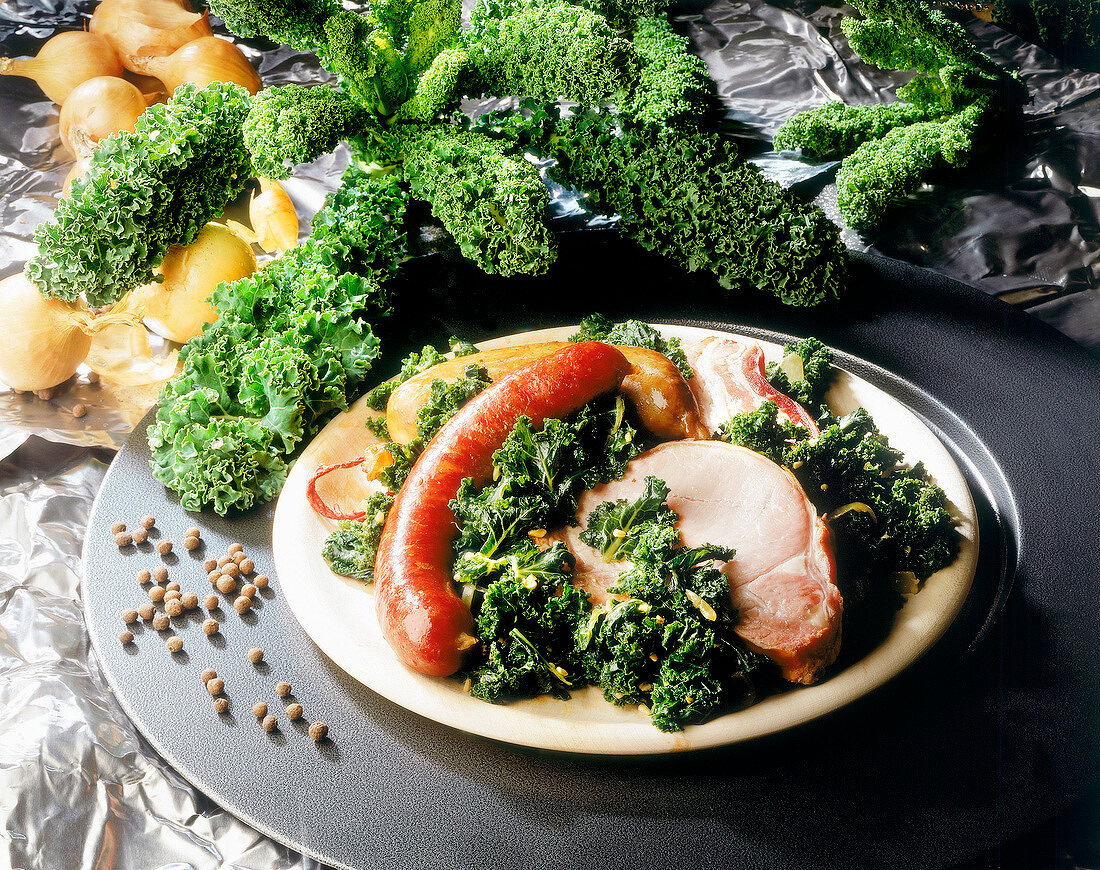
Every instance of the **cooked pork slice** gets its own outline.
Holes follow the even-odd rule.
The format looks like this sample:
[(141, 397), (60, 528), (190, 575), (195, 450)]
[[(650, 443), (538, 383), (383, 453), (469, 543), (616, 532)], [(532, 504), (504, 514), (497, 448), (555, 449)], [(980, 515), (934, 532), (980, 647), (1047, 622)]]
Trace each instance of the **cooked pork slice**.
[(695, 376), (688, 381), (697, 404), (701, 419), (710, 432), (716, 431), (734, 415), (753, 411), (768, 399), (776, 403), (782, 416), (809, 430), (812, 437), (819, 434), (819, 429), (805, 409), (791, 398), (775, 390), (765, 376), (763, 351), (757, 344), (710, 336), (684, 349)]
[(582, 496), (578, 511), (579, 525), (555, 532), (577, 558), (573, 580), (597, 601), (604, 602), (625, 563), (604, 563), (599, 552), (579, 540), (587, 516), (603, 501), (634, 500), (642, 493), (646, 476), (656, 476), (671, 489), (666, 503), (680, 516), (679, 526), (684, 545), (692, 548), (708, 542), (737, 549), (734, 558), (718, 566), (729, 579), (732, 602), (738, 613), (736, 631), (750, 646), (775, 660), (787, 681), (812, 684), (837, 655), (841, 632), (842, 598), (835, 584), (835, 567), (826, 527), (792, 474), (761, 455), (744, 448), (717, 441), (678, 441), (665, 443), (636, 457), (629, 465), (623, 479), (591, 489)]

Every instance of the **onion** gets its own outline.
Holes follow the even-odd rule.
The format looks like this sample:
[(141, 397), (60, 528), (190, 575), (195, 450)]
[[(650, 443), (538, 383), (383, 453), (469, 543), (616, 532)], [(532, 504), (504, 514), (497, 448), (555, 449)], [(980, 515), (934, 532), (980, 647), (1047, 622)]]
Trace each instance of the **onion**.
[(266, 178), (257, 177), (261, 192), (250, 199), (249, 208), (249, 217), (252, 229), (234, 221), (226, 221), (227, 225), (238, 235), (250, 243), (256, 243), (266, 252), (284, 251), (297, 245), (299, 226), (298, 217), (293, 203), (280, 183)]
[(62, 106), (59, 118), (60, 139), (71, 153), (78, 157), (90, 154), (100, 140), (120, 131), (133, 131), (137, 120), (149, 103), (136, 86), (122, 78), (102, 76), (90, 79), (75, 87)]
[(101, 76), (120, 76), (124, 70), (118, 54), (107, 40), (97, 35), (81, 31), (60, 32), (44, 43), (36, 57), (29, 59), (0, 58), (0, 74), (24, 76), (34, 80), (50, 100), (62, 105), (75, 87), (86, 80)]
[(169, 91), (173, 91), (181, 83), (190, 82), (201, 88), (215, 81), (234, 83), (246, 88), (251, 94), (257, 93), (262, 86), (260, 78), (248, 60), (236, 45), (214, 36), (209, 36), (193, 40), (167, 56), (147, 56), (129, 55), (124, 57), (127, 68), (139, 73), (153, 76), (161, 80)]
[(45, 389), (58, 385), (72, 376), (88, 354), (95, 329), (91, 313), (82, 305), (44, 297), (21, 272), (0, 281), (0, 323), (4, 323), (5, 339), (0, 344), (0, 380), (16, 390), (31, 391)]
[(189, 42), (213, 34), (206, 13), (194, 14), (185, 0), (102, 0), (95, 9), (90, 24), (91, 31), (104, 37), (115, 49), (125, 65), (127, 56), (157, 56), (168, 55)]
[(63, 182), (61, 193), (62, 196), (68, 196), (74, 183), (85, 175), (90, 167), (92, 154), (79, 155)]
[(217, 319), (217, 311), (207, 300), (220, 282), (228, 282), (249, 276), (256, 270), (257, 262), (249, 244), (220, 224), (207, 223), (190, 246), (172, 246), (157, 271), (164, 277), (163, 283), (148, 284), (134, 291), (136, 297), (131, 306), (144, 311), (144, 323), (154, 333), (170, 340), (183, 343), (200, 334), (204, 323), (210, 323)]

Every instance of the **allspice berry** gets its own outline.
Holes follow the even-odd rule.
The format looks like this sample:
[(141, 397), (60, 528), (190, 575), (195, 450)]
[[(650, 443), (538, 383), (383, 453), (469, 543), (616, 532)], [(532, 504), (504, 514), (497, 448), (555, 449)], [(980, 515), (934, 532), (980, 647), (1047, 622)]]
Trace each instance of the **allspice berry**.
[(200, 539), (196, 536), (188, 536), (184, 538), (183, 543), (184, 548), (189, 551), (196, 549), (200, 543)]
[(87, 415), (87, 406), (82, 403), (76, 403), (72, 409), (72, 415), (76, 418), (81, 418)]
[(204, 607), (208, 610), (213, 610), (219, 608), (220, 600), (215, 594), (208, 594), (204, 600)]
[(120, 521), (116, 521), (110, 526), (110, 530), (112, 535), (117, 535), (121, 533), (126, 531), (126, 524)]
[(190, 527), (184, 531), (184, 537), (191, 537), (200, 538), (200, 530), (196, 527)]
[(243, 551), (239, 551), (233, 554), (233, 562), (239, 566), (243, 561), (247, 558)]
[(171, 581), (165, 585), (166, 591), (171, 592), (179, 592), (181, 588), (179, 582), (175, 581)]
[(155, 616), (152, 622), (153, 628), (158, 631), (162, 631), (168, 629), (170, 625), (170, 620), (167, 614), (160, 613)]
[(291, 694), (292, 688), (288, 682), (281, 682), (277, 684), (276, 689), (277, 694), (281, 697), (285, 697)]
[(236, 590), (237, 586), (236, 580), (232, 577), (223, 574), (218, 579), (215, 585), (218, 591), (228, 595)]
[(218, 676), (206, 682), (206, 687), (209, 693), (215, 696), (221, 694), (224, 690), (224, 680)]
[(217, 672), (212, 668), (207, 668), (202, 671), (200, 675), (201, 680), (204, 684), (217, 677)]
[(138, 572), (137, 577), (138, 582), (143, 585), (151, 582), (152, 578), (151, 572), (144, 569)]
[(114, 541), (118, 547), (123, 548), (131, 545), (133, 541), (132, 535), (126, 532), (122, 532), (115, 536)]
[(214, 699), (213, 704), (215, 711), (219, 714), (224, 714), (228, 712), (229, 708), (229, 700), (223, 697)]
[(157, 520), (151, 515), (147, 515), (142, 518), (140, 522), (141, 526), (148, 530), (155, 526)]
[(326, 723), (322, 721), (318, 721), (311, 724), (308, 731), (310, 738), (316, 741), (322, 741), (327, 735), (328, 731), (328, 727)]
[(292, 703), (286, 707), (286, 714), (289, 720), (295, 721), (301, 718), (304, 712), (300, 703)]
[(238, 566), (235, 563), (231, 562), (220, 568), (223, 574), (232, 578), (239, 576), (240, 571)]
[(153, 619), (156, 613), (155, 608), (152, 602), (148, 602), (141, 605), (138, 609), (139, 616), (144, 620), (148, 621)]
[(243, 545), (237, 542), (234, 542), (229, 545), (227, 549), (228, 554), (231, 556), (238, 552), (243, 552)]
[(134, 609), (128, 609), (122, 613), (122, 618), (125, 624), (131, 624), (137, 621), (138, 617), (138, 612)]
[(192, 610), (197, 608), (199, 603), (197, 594), (193, 592), (184, 593), (180, 600), (185, 610)]
[(243, 574), (250, 574), (254, 572), (255, 568), (253, 560), (246, 558), (239, 563), (238, 567)]
[(172, 552), (173, 546), (171, 540), (165, 538), (158, 541), (156, 545), (156, 550), (160, 555), (165, 556)]
[(240, 593), (241, 595), (250, 599), (254, 597), (257, 592), (257, 589), (254, 584), (248, 583), (243, 586)]
[(182, 650), (183, 646), (183, 641), (177, 636), (173, 635), (166, 640), (166, 646), (171, 653), (176, 653)]
[(268, 709), (267, 704), (261, 701), (256, 703), (252, 709), (253, 714), (256, 718), (261, 719), (267, 715)]
[(278, 723), (277, 718), (273, 715), (268, 715), (263, 718), (262, 725), (263, 729), (267, 732), (272, 732), (276, 730)]
[(164, 588), (155, 584), (154, 586), (150, 587), (147, 593), (151, 601), (155, 602), (159, 602), (163, 600), (166, 593)]
[(233, 602), (233, 606), (236, 611), (242, 615), (251, 609), (252, 605), (251, 599), (242, 595), (236, 598)]
[(119, 634), (119, 639), (122, 644), (125, 645), (132, 643), (134, 639), (134, 636), (132, 632), (125, 630)]
[(180, 599), (182, 597), (182, 593), (177, 589), (166, 589), (164, 596), (164, 601), (166, 602)]
[(154, 581), (158, 583), (164, 583), (168, 578), (168, 572), (166, 567), (162, 566), (158, 566), (153, 570), (152, 574)]
[(211, 636), (219, 632), (220, 626), (219, 622), (216, 620), (211, 618), (205, 620), (202, 624), (202, 630), (206, 635)]
[(212, 572), (218, 567), (217, 560), (213, 558), (207, 558), (203, 564), (203, 569), (208, 572)]
[(181, 615), (183, 611), (183, 607), (181, 601), (178, 599), (172, 599), (165, 602), (165, 613), (170, 617), (176, 617)]
[(136, 544), (143, 544), (147, 542), (148, 538), (148, 532), (142, 528), (138, 528), (131, 533), (132, 541)]
[(218, 581), (222, 575), (219, 569), (213, 569), (208, 574), (208, 580), (212, 585), (216, 585)]
[(259, 574), (252, 580), (252, 584), (256, 586), (259, 589), (267, 588), (269, 581), (268, 575), (263, 574)]
[(264, 651), (260, 648), (253, 648), (248, 651), (247, 656), (248, 660), (254, 664), (260, 663), (264, 657)]

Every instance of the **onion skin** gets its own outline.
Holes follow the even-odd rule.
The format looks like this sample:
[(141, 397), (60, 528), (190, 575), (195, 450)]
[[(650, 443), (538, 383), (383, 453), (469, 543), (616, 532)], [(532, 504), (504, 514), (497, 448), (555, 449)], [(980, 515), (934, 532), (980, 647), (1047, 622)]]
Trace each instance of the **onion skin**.
[(138, 73), (126, 63), (126, 58), (131, 55), (142, 57), (168, 55), (189, 42), (212, 34), (207, 13), (194, 13), (185, 0), (101, 0), (90, 19), (90, 30), (107, 40), (115, 50), (126, 68)]
[(43, 44), (36, 57), (29, 59), (0, 58), (0, 75), (17, 75), (33, 79), (49, 99), (62, 106), (76, 86), (89, 79), (102, 76), (121, 76), (123, 72), (122, 62), (111, 44), (101, 36), (83, 31), (60, 32)]
[(75, 157), (88, 156), (100, 140), (120, 131), (133, 131), (137, 120), (147, 107), (147, 101), (137, 87), (120, 77), (99, 76), (88, 80), (75, 87), (62, 106), (59, 117), (59, 130), (62, 143)]
[(54, 387), (70, 378), (87, 356), (91, 346), (88, 328), (91, 318), (85, 307), (55, 298), (45, 298), (21, 272), (0, 281), (0, 323), (4, 324), (5, 338), (0, 344), (0, 380), (15, 390), (32, 391)]
[(207, 300), (219, 283), (235, 281), (255, 273), (257, 263), (251, 247), (226, 227), (216, 224), (206, 224), (190, 246), (172, 246), (157, 271), (164, 276), (164, 282), (146, 285), (136, 291), (139, 305), (144, 306), (144, 323), (153, 333), (182, 344), (201, 333), (204, 324), (217, 320), (217, 311)]
[(190, 82), (201, 88), (215, 81), (238, 84), (254, 95), (262, 88), (261, 79), (248, 60), (236, 45), (214, 36), (208, 36), (193, 40), (166, 56), (147, 56), (127, 55), (123, 59), (128, 69), (160, 79), (169, 91), (174, 91), (179, 84)]

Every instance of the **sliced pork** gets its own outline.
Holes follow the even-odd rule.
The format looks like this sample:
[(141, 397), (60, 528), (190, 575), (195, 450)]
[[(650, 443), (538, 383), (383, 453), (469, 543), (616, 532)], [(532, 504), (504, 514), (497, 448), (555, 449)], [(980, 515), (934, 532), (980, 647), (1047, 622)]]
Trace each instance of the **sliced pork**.
[(842, 600), (835, 583), (835, 569), (827, 529), (792, 474), (761, 455), (744, 448), (717, 441), (678, 441), (665, 443), (634, 458), (622, 480), (597, 487), (583, 494), (578, 511), (580, 525), (555, 532), (550, 538), (563, 540), (577, 558), (573, 580), (599, 602), (608, 601), (609, 592), (625, 563), (604, 563), (600, 554), (579, 539), (587, 515), (604, 501), (634, 500), (642, 493), (647, 475), (665, 481), (671, 492), (666, 502), (680, 516), (679, 527), (685, 547), (712, 543), (737, 549), (732, 560), (718, 565), (730, 582), (731, 600), (738, 613), (736, 631), (749, 645), (776, 661), (787, 681), (810, 684), (835, 660), (840, 645)]
[(701, 419), (711, 433), (717, 430), (733, 416), (752, 411), (768, 400), (775, 402), (782, 417), (808, 429), (815, 438), (820, 432), (813, 419), (804, 408), (792, 399), (774, 389), (765, 376), (763, 351), (757, 344), (709, 336), (685, 349), (685, 353), (695, 374), (688, 382), (696, 401)]

